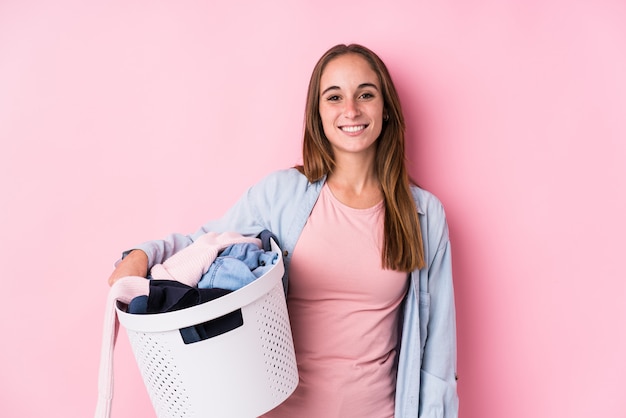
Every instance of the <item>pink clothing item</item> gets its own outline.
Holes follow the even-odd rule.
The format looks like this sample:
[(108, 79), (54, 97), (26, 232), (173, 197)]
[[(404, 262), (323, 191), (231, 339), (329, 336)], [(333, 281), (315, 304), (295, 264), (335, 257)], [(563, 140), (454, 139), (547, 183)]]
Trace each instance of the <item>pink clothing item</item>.
[(398, 312), (408, 285), (408, 273), (382, 269), (381, 259), (383, 239), (384, 207), (382, 202), (372, 208), (358, 209), (347, 207), (334, 197), (328, 185), (324, 185), (319, 198), (295, 247), (290, 267), (288, 306), (300, 378), (299, 384), (293, 395), (275, 409), (266, 414), (266, 418), (302, 417), (319, 418), (386, 418), (393, 417), (396, 376), (395, 362), (398, 339)]
[(158, 264), (152, 267), (151, 274), (153, 279), (162, 280), (176, 280), (189, 286), (196, 286), (204, 273), (206, 273), (210, 266), (216, 258), (219, 252), (231, 245), (241, 243), (254, 243), (261, 249), (261, 243), (260, 239), (243, 236), (237, 233), (231, 232), (218, 233), (214, 232), (208, 232), (197, 239), (194, 243), (170, 257), (161, 264)]
[(109, 291), (106, 306), (101, 349), (100, 364), (98, 382), (98, 399), (95, 414), (96, 418), (110, 417), (113, 395), (113, 352), (119, 327), (116, 312), (116, 301), (128, 304), (134, 297), (148, 294), (149, 290), (149, 281), (143, 277), (132, 276), (122, 278), (115, 282)]
[[(231, 245), (241, 243), (256, 243), (261, 249), (261, 242), (258, 238), (245, 237), (235, 232), (225, 232), (220, 234), (213, 232), (207, 232), (190, 245), (172, 256), (163, 263), (152, 267), (151, 274), (154, 279), (165, 280), (176, 280), (189, 286), (195, 286), (216, 258), (220, 251)], [(113, 352), (119, 325), (115, 309), (117, 301), (127, 304), (135, 297), (149, 294), (149, 282), (146, 278), (133, 276), (123, 278), (114, 283), (109, 292), (106, 307), (102, 341), (98, 386), (99, 395), (94, 418), (105, 418), (110, 416), (113, 394)]]

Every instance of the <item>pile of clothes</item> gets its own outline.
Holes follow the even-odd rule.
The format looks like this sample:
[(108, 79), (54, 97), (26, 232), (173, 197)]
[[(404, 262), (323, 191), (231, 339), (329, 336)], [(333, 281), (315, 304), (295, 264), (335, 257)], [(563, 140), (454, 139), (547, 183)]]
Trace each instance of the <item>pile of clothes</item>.
[[(190, 245), (163, 262), (153, 266), (147, 279), (142, 277), (126, 277), (119, 280), (111, 287), (108, 297), (102, 343), (99, 378), (99, 396), (95, 417), (110, 417), (113, 388), (112, 374), (113, 366), (113, 352), (118, 326), (115, 308), (118, 301), (128, 305), (126, 312), (136, 314), (152, 314), (176, 311), (203, 303), (228, 294), (250, 283), (270, 270), (278, 260), (278, 254), (271, 251), (271, 240), (278, 242), (275, 236), (269, 231), (265, 230), (256, 237), (246, 237), (234, 232), (215, 233), (210, 232), (200, 237)], [(180, 334), (186, 345), (219, 335), (244, 324), (239, 310), (208, 322), (181, 329)]]
[[(175, 311), (210, 301), (232, 292), (250, 283), (270, 270), (278, 259), (278, 255), (270, 249), (268, 240), (264, 249), (254, 242), (243, 242), (232, 244), (221, 251), (205, 272), (201, 275), (196, 287), (188, 285), (178, 280), (174, 275), (185, 281), (190, 275), (179, 267), (186, 265), (181, 257), (167, 264), (159, 264), (154, 266), (149, 277), (149, 294), (137, 296), (129, 303), (127, 312), (135, 314), (151, 314)], [(181, 336), (186, 345), (219, 335), (243, 325), (243, 319), (239, 310), (208, 322), (180, 329)]]

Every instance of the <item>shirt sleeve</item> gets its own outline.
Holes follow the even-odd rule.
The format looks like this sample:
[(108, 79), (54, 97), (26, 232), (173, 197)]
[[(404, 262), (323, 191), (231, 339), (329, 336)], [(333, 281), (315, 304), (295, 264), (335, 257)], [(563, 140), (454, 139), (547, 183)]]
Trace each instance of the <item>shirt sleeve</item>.
[(148, 257), (148, 265), (149, 269), (156, 264), (162, 263), (170, 257), (191, 244), (201, 236), (210, 231), (221, 233), (229, 231), (237, 232), (245, 236), (256, 236), (265, 228), (261, 219), (256, 203), (258, 199), (260, 184), (249, 188), (229, 210), (220, 218), (207, 222), (195, 232), (187, 235), (178, 233), (168, 235), (162, 239), (148, 241), (140, 244), (122, 254), (122, 260), (131, 250), (138, 249), (144, 251)]
[(420, 374), (420, 409), (419, 418), (454, 418), (458, 417), (457, 370), (456, 326), (452, 268), (451, 249), (445, 216), (442, 216), (443, 221), (440, 227), (435, 229), (436, 235), (430, 237), (436, 244), (437, 249), (428, 266), (427, 282), (428, 304), (427, 308), (428, 316), (425, 320), (426, 336)]

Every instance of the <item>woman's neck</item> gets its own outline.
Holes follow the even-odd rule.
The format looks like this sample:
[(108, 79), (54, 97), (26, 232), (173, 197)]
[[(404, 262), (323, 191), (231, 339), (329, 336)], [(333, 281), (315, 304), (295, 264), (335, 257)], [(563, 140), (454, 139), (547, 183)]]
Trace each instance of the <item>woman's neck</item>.
[(344, 158), (338, 162), (332, 172), (327, 175), (327, 183), (336, 198), (348, 206), (355, 208), (366, 208), (371, 207), (379, 203), (383, 198), (382, 192), (374, 164), (373, 159), (370, 161), (357, 158)]

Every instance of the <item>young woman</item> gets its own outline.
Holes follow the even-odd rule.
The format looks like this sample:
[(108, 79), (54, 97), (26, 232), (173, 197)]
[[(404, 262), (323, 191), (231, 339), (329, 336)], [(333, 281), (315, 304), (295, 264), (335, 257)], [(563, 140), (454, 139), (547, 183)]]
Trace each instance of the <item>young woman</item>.
[(127, 254), (110, 277), (109, 283), (128, 275), (145, 276), (152, 265), (160, 263), (208, 231), (233, 231), (252, 236), (266, 229), (276, 234), (284, 251), (286, 272), (284, 280), (300, 378), (300, 383), (292, 396), (264, 417), (342, 417), (457, 417), (458, 405), (456, 389), (456, 335), (450, 247), (444, 210), (436, 197), (410, 182), (405, 165), (404, 137), (405, 123), (399, 100), (387, 68), (377, 55), (361, 45), (337, 45), (325, 53), (314, 68), (308, 90), (302, 166), (275, 172), (251, 187), (221, 219), (207, 223), (193, 235), (173, 234), (162, 240), (146, 242)]

